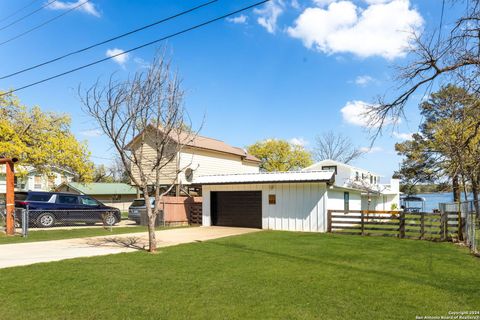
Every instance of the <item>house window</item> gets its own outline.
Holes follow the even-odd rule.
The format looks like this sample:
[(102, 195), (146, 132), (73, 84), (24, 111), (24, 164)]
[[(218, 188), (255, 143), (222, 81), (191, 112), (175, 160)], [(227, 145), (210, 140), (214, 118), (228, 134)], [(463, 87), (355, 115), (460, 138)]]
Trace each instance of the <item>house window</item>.
[(349, 211), (349, 192), (344, 192), (344, 209), (345, 211)]
[(370, 175), (370, 184), (373, 184), (373, 176)]
[(362, 178), (363, 181), (365, 178), (365, 176), (363, 172), (361, 176)]
[(270, 206), (271, 205), (275, 205), (276, 203), (276, 195), (274, 194), (269, 194), (268, 198)]
[(357, 172), (359, 171), (355, 172), (355, 181), (359, 181), (359, 172)]
[(335, 173), (336, 175), (337, 173), (337, 166), (322, 166), (322, 170), (331, 171)]
[(40, 175), (36, 175), (34, 178), (34, 189), (42, 189), (42, 177)]

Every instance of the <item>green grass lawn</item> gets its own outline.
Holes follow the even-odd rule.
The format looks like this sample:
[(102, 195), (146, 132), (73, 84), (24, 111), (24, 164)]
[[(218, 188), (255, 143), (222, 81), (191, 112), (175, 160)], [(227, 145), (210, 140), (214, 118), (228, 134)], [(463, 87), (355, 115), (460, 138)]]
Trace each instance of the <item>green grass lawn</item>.
[(0, 291), (0, 314), (2, 319), (400, 319), (415, 319), (416, 315), (445, 315), (450, 311), (480, 310), (480, 260), (468, 254), (467, 250), (451, 244), (377, 237), (366, 237), (308, 233), (274, 232), (269, 231), (166, 248), (155, 255), (142, 252), (78, 259), (0, 270), (3, 285)]
[[(77, 238), (99, 236), (116, 234), (120, 234), (140, 232), (145, 232), (148, 230), (143, 226), (133, 226), (131, 227), (114, 227), (110, 230), (102, 227), (82, 228), (74, 228), (67, 230), (30, 230), (27, 238), (23, 238), (19, 235), (11, 236), (7, 236), (3, 233), (0, 233), (0, 244), (18, 243), (40, 241), (53, 240)], [(165, 228), (157, 228), (160, 230)]]

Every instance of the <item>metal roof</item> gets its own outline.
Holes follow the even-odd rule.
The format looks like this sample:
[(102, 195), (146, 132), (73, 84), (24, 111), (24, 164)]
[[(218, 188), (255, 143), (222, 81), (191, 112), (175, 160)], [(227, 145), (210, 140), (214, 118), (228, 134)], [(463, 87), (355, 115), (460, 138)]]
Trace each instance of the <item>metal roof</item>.
[(61, 188), (59, 187), (65, 186), (78, 192), (83, 194), (92, 195), (130, 195), (137, 194), (137, 190), (132, 186), (128, 184), (122, 183), (85, 183), (71, 182), (69, 183), (63, 183), (56, 188), (57, 190)]
[(333, 182), (334, 176), (334, 172), (330, 171), (322, 170), (320, 171), (311, 171), (305, 172), (301, 171), (289, 172), (269, 172), (255, 173), (233, 174), (211, 175), (194, 178), (193, 183), (201, 185), (212, 184), (240, 184), (263, 183), (283, 183), (310, 182)]

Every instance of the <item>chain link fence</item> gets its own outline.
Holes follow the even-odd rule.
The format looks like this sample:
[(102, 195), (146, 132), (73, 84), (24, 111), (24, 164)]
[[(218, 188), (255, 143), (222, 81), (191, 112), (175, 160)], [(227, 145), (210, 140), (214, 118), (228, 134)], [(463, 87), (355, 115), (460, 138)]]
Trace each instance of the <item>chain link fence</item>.
[(479, 212), (480, 204), (476, 203), (473, 201), (464, 201), (466, 202), (448, 203), (443, 203), (439, 205), (440, 211), (445, 212), (452, 216), (455, 216), (458, 222), (458, 240), (461, 241), (470, 248), (471, 252), (476, 255), (480, 255), (480, 221)]
[(0, 232), (5, 232), (6, 230), (6, 208), (5, 203), (4, 201), (0, 201)]
[[(26, 225), (30, 228), (46, 228), (72, 226), (92, 226), (96, 225), (106, 227), (111, 227), (117, 224), (121, 221), (121, 214), (119, 211), (110, 209), (80, 210), (71, 209), (67, 210), (35, 209), (30, 209), (28, 208), (20, 210), (26, 210), (26, 214), (19, 214), (17, 209), (16, 220), (19, 226)], [(24, 219), (29, 220), (24, 222)]]

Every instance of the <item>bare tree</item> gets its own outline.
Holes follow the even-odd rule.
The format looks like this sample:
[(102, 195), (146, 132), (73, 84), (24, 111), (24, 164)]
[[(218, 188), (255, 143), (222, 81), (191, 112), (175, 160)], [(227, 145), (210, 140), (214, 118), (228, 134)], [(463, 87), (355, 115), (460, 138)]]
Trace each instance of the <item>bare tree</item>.
[[(437, 33), (426, 33), (422, 35), (414, 34), (412, 46), (409, 51), (411, 58), (407, 64), (397, 67), (397, 80), (399, 84), (393, 97), (387, 98), (383, 97), (379, 98), (377, 103), (368, 110), (367, 115), (370, 119), (370, 127), (375, 129), (374, 138), (378, 136), (385, 125), (390, 123), (392, 119), (397, 119), (403, 116), (406, 103), (415, 93), (427, 94), (433, 85), (434, 80), (438, 84), (453, 83), (474, 94), (480, 94), (480, 0), (471, 1), (449, 1), (453, 5), (464, 6), (461, 16), (451, 25), (443, 26), (443, 15)], [(479, 120), (477, 131), (480, 126)], [(446, 27), (450, 29), (445, 31)]]
[[(196, 135), (193, 131), (184, 131), (185, 125), (192, 127), (183, 105), (184, 93), (180, 86), (180, 82), (177, 73), (171, 71), (171, 64), (162, 53), (157, 55), (149, 68), (145, 71), (136, 73), (132, 78), (125, 81), (115, 81), (112, 76), (106, 85), (102, 85), (98, 82), (80, 95), (86, 111), (97, 123), (110, 140), (114, 147), (131, 181), (142, 191), (147, 204), (146, 208), (148, 220), (149, 252), (156, 252), (155, 222), (161, 208), (162, 198), (175, 186), (178, 175), (182, 170), (176, 163), (177, 156), (184, 146), (194, 140)], [(155, 204), (153, 210), (149, 205), (152, 194), (155, 199)], [(169, 181), (165, 187), (165, 178)]]
[(359, 148), (354, 147), (349, 138), (341, 134), (337, 134), (332, 131), (328, 131), (316, 137), (316, 144), (314, 148), (313, 153), (315, 160), (319, 161), (329, 159), (338, 161), (347, 164), (358, 158), (364, 154)]

